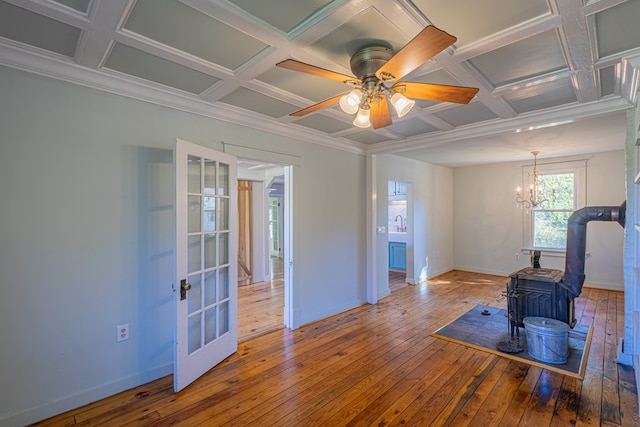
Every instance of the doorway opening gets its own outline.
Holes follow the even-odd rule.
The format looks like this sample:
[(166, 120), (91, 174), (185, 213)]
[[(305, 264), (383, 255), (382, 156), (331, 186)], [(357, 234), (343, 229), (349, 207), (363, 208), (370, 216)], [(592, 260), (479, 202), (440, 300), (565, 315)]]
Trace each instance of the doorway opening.
[(407, 272), (407, 238), (408, 234), (407, 211), (407, 183), (399, 181), (388, 181), (388, 222), (387, 226), (388, 234), (388, 271), (389, 291), (392, 292), (406, 286)]
[(285, 166), (243, 159), (238, 159), (239, 192), (243, 185), (250, 188), (251, 209), (242, 209), (239, 196), (238, 213), (240, 220), (246, 223), (246, 229), (251, 232), (244, 233), (241, 226), (239, 232), (238, 271), (241, 272), (246, 267), (244, 280), (238, 280), (238, 341), (241, 342), (285, 327), (284, 313), (285, 309), (285, 301), (289, 294), (286, 290), (285, 282), (287, 278), (284, 259), (286, 245), (285, 232), (290, 216), (285, 214), (286, 179), (290, 179), (284, 172)]

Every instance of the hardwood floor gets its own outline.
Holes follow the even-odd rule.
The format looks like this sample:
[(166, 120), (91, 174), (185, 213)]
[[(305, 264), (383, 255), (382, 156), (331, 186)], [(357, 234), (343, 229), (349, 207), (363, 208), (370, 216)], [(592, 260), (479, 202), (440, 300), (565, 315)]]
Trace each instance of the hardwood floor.
[(391, 292), (393, 292), (403, 287), (407, 286), (406, 279), (406, 272), (393, 271), (389, 270), (389, 288)]
[(623, 328), (623, 293), (585, 288), (576, 302), (577, 321), (595, 326), (585, 379), (579, 380), (432, 337), (431, 333), (477, 304), (507, 307), (502, 292), (508, 278), (454, 271), (419, 285), (401, 287), (375, 305), (365, 305), (302, 327), (294, 331), (281, 329), (241, 343), (237, 352), (180, 393), (174, 395), (170, 376), (54, 417), (39, 424), (49, 426), (98, 425), (309, 426), (362, 426), (417, 425), (528, 426), (604, 425), (639, 426), (637, 392), (632, 368), (616, 364), (617, 343)]
[(284, 328), (284, 281), (283, 260), (275, 257), (271, 259), (272, 277), (271, 281), (256, 283), (244, 286), (238, 287), (238, 338), (240, 343), (272, 331)]

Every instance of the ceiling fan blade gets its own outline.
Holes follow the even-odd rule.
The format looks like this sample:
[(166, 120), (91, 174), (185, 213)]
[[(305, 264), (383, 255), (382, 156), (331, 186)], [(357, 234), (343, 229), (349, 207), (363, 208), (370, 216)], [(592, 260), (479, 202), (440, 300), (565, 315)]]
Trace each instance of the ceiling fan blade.
[(340, 100), (340, 98), (345, 94), (343, 93), (318, 103), (292, 113), (289, 115), (298, 117), (303, 116), (318, 110), (338, 103)]
[(394, 89), (399, 89), (404, 96), (410, 98), (428, 100), (466, 104), (470, 102), (479, 90), (478, 88), (455, 86), (414, 82), (398, 82), (391, 87)]
[(376, 72), (376, 76), (383, 81), (388, 81), (397, 80), (416, 69), (434, 56), (453, 44), (458, 39), (434, 26), (430, 25), (425, 28), (416, 36), (410, 41)]
[(392, 121), (389, 109), (387, 100), (385, 96), (381, 94), (380, 97), (379, 102), (369, 102), (370, 110), (370, 120), (374, 129), (379, 129), (391, 125)]
[(352, 81), (357, 83), (361, 81), (355, 77), (338, 73), (308, 64), (292, 59), (288, 59), (276, 64), (279, 67), (291, 70), (305, 73), (337, 81), (344, 83)]

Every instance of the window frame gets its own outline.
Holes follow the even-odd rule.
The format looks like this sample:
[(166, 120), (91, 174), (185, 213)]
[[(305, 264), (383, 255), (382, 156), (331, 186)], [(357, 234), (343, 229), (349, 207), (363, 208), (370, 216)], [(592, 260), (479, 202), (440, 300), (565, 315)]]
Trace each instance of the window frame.
[[(538, 175), (549, 175), (574, 173), (574, 211), (586, 206), (586, 190), (587, 186), (586, 175), (586, 160), (580, 161), (561, 162), (537, 165)], [(534, 246), (534, 211), (547, 211), (547, 209), (523, 209), (523, 249), (528, 251), (533, 250), (540, 250), (545, 252), (554, 253), (564, 256), (566, 248), (557, 248)], [(522, 166), (522, 188), (527, 188), (533, 166), (532, 164)], [(556, 209), (549, 209), (549, 212), (560, 211)]]

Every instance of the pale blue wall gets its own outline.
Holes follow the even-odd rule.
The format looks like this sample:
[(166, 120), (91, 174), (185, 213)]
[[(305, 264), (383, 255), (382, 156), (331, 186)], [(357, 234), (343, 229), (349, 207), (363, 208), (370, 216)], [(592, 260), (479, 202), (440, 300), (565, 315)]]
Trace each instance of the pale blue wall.
[[(176, 137), (218, 149), (223, 141), (300, 156), (300, 165), (296, 167), (295, 233), (296, 276), (300, 278), (295, 301), (302, 324), (365, 302), (364, 263), (365, 157), (254, 130), (6, 68), (0, 67), (0, 133), (2, 148), (0, 156), (0, 283), (3, 293), (0, 302), (2, 361), (0, 365), (0, 425), (23, 425), (172, 372), (173, 319), (173, 241), (174, 231), (172, 151)], [(116, 324), (130, 324), (130, 340), (116, 344)]]

